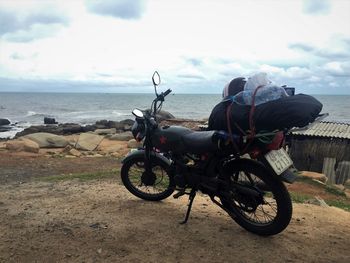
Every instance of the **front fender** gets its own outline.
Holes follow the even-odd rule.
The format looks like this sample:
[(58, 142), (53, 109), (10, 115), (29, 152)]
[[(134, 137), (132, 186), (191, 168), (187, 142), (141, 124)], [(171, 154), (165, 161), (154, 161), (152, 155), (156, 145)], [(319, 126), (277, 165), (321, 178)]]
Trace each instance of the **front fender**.
[[(138, 149), (140, 150), (133, 151), (128, 154), (121, 162), (124, 163), (136, 157), (141, 157), (145, 155), (145, 150), (143, 149)], [(151, 157), (153, 157), (157, 158), (161, 160), (165, 163), (170, 166), (171, 165), (171, 161), (167, 158), (162, 155), (162, 154), (155, 152), (151, 152)]]

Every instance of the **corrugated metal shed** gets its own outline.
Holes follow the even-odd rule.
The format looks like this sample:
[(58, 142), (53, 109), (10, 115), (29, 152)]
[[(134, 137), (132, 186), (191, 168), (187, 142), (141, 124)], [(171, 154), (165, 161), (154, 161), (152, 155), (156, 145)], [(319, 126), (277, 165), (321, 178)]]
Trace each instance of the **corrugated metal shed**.
[(299, 135), (303, 136), (318, 137), (335, 138), (350, 139), (350, 124), (343, 123), (325, 122), (321, 122), (313, 125), (309, 128), (307, 130), (299, 131), (292, 131), (293, 136), (294, 135)]

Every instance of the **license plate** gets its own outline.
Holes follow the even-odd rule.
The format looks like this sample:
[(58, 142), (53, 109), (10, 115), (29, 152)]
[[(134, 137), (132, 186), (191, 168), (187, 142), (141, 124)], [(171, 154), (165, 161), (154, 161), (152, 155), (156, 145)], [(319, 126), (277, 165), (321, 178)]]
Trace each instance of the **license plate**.
[(266, 154), (265, 157), (266, 159), (277, 175), (279, 175), (281, 174), (289, 168), (293, 163), (293, 162), (286, 151), (282, 148), (278, 150), (273, 150)]

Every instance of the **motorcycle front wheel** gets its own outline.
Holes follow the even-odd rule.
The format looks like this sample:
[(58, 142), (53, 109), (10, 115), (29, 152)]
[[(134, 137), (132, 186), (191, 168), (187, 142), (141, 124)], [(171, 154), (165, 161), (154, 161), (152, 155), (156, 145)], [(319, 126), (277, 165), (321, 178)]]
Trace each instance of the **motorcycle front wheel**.
[(263, 165), (251, 160), (242, 160), (230, 166), (230, 172), (225, 174), (226, 187), (225, 194), (220, 197), (222, 205), (229, 211), (229, 214), (240, 226), (253, 233), (264, 236), (274, 235), (279, 233), (287, 227), (292, 217), (292, 203), (288, 192), (285, 186), (279, 179), (274, 177)]
[(129, 160), (124, 163), (121, 170), (121, 178), (124, 185), (131, 193), (140, 198), (145, 200), (154, 201), (159, 201), (164, 199), (170, 196), (174, 191), (175, 185), (172, 177), (169, 173), (169, 165), (160, 159), (158, 158), (152, 158), (151, 164), (152, 170), (150, 174), (146, 174), (145, 167), (145, 156), (137, 156)]

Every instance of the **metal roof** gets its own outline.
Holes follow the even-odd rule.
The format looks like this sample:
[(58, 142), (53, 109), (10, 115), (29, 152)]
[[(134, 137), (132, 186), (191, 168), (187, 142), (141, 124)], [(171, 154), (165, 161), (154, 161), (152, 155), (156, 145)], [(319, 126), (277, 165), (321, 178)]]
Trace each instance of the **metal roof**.
[(297, 135), (315, 137), (339, 138), (350, 139), (350, 124), (345, 123), (323, 122), (318, 122), (320, 123), (316, 123), (310, 127), (305, 130), (299, 131), (292, 131), (292, 135)]

